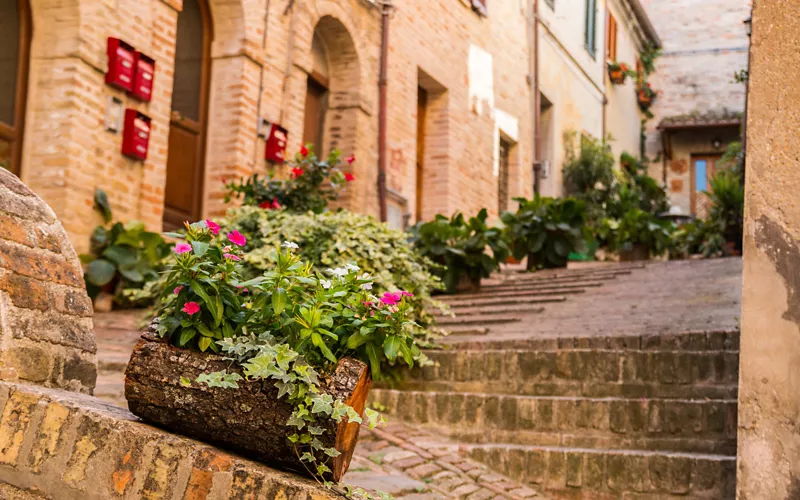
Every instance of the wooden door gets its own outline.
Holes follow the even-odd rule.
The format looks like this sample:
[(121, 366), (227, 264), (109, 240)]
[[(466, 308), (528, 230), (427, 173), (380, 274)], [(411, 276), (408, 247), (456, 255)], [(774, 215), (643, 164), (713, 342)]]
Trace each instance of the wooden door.
[(304, 114), (304, 121), (303, 144), (313, 144), (318, 157), (322, 157), (324, 153), (324, 127), (328, 103), (328, 87), (324, 77), (317, 75), (309, 75), (307, 83), (307, 89)]
[(509, 194), (509, 161), (511, 144), (507, 141), (501, 138), (499, 143), (498, 174), (498, 214), (508, 210)]
[(200, 219), (202, 214), (202, 201), (210, 64), (210, 46), (213, 34), (210, 15), (206, 0), (184, 0), (183, 9), (178, 16), (177, 38), (171, 120), (170, 124), (165, 195), (164, 228), (168, 231), (182, 226), (184, 221), (194, 222)]
[(709, 199), (703, 192), (710, 190), (710, 180), (714, 175), (716, 171), (716, 164), (721, 159), (721, 155), (692, 155), (691, 183), (691, 206), (692, 214), (701, 217), (707, 216), (709, 207)]
[(3, 41), (0, 45), (0, 166), (20, 176), (21, 166), (22, 138), (23, 134), (29, 57), (31, 37), (31, 22), (29, 6), (26, 0), (0, 0), (0, 33), (3, 37)]
[(428, 94), (422, 87), (418, 87), (417, 129), (417, 133), (416, 142), (417, 146), (416, 155), (416, 204), (415, 208), (416, 214), (416, 221), (420, 222), (423, 218), (424, 174), (425, 140), (425, 129), (427, 110)]

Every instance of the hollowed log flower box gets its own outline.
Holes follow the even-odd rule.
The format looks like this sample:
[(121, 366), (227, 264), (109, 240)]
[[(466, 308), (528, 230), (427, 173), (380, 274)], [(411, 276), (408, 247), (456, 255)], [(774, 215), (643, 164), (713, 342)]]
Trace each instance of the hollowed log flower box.
[(648, 110), (652, 104), (653, 100), (653, 93), (647, 89), (641, 89), (637, 91), (637, 100), (639, 105), (642, 110)]
[(612, 83), (616, 85), (620, 85), (624, 84), (627, 76), (626, 72), (621, 68), (609, 68), (608, 73), (609, 73), (609, 77)]
[[(296, 448), (286, 438), (297, 430), (285, 424), (294, 408), (284, 400), (278, 399), (278, 391), (271, 381), (248, 381), (237, 364), (221, 355), (178, 348), (170, 344), (151, 329), (143, 333), (133, 352), (125, 373), (125, 395), (131, 412), (145, 421), (193, 438), (212, 443), (274, 466), (304, 474), (310, 473), (300, 461)], [(372, 381), (367, 365), (351, 358), (341, 358), (333, 374), (321, 382), (322, 391), (344, 401), (362, 416)], [(341, 453), (329, 463), (332, 473), (330, 479), (337, 482), (343, 477), (350, 463), (360, 429), (359, 423), (344, 421), (337, 424), (334, 420), (320, 418), (316, 425), (325, 427), (326, 431), (320, 438), (325, 447), (333, 447)], [(241, 375), (238, 389), (211, 387), (195, 382), (199, 374), (223, 370)]]

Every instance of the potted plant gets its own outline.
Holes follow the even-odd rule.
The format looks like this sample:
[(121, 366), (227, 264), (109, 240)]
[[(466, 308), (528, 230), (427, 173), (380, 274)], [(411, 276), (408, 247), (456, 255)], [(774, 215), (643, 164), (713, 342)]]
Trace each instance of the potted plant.
[(514, 198), (520, 204), (517, 212), (504, 212), (501, 216), (513, 254), (518, 260), (527, 256), (527, 270), (532, 270), (543, 267), (565, 267), (570, 254), (574, 252), (586, 252), (584, 232), (586, 219), (586, 203), (572, 198), (555, 199), (536, 195), (532, 201), (522, 198)]
[(612, 83), (616, 85), (620, 85), (624, 84), (627, 77), (631, 72), (630, 71), (626, 64), (613, 61), (609, 61), (607, 64), (609, 77)]
[(599, 231), (600, 236), (609, 243), (609, 247), (619, 253), (620, 261), (631, 261), (648, 260), (651, 255), (661, 255), (668, 249), (675, 226), (670, 222), (660, 220), (654, 215), (638, 208), (631, 208), (619, 219), (606, 219), (601, 223)]
[(637, 100), (640, 107), (643, 111), (647, 111), (649, 109), (657, 95), (656, 91), (652, 89), (650, 83), (644, 83), (637, 89)]
[(217, 443), (253, 458), (302, 473), (307, 473), (322, 481), (339, 481), (348, 467), (362, 418), (377, 423), (378, 415), (364, 407), (372, 378), (381, 378), (388, 368), (401, 362), (410, 366), (428, 361), (415, 342), (416, 324), (409, 318), (408, 291), (386, 292), (379, 297), (372, 295), (372, 279), (353, 264), (319, 273), (295, 254), (296, 244), (285, 243), (273, 252), (274, 268), (251, 280), (243, 280), (240, 263), (246, 238), (235, 230), (223, 236), (217, 224), (208, 221), (187, 225), (185, 235), (169, 234), (186, 240), (173, 246), (174, 262), (169, 268), (155, 322), (138, 343), (126, 370), (125, 393), (131, 412), (145, 420), (192, 437)]
[(504, 237), (502, 228), (490, 227), (486, 224), (487, 210), (482, 208), (478, 215), (467, 220), (460, 212), (449, 218), (438, 214), (433, 221), (418, 224), (410, 228), (410, 240), (418, 251), (437, 265), (432, 271), (442, 278), (447, 293), (455, 293), (461, 291), (479, 291), (481, 279), (489, 277), (509, 255), (510, 251)]

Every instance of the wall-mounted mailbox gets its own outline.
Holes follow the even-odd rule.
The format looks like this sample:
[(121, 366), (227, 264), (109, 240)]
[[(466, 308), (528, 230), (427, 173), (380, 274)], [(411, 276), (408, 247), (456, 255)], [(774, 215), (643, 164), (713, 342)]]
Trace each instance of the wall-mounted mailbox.
[(131, 45), (117, 38), (109, 37), (107, 41), (108, 68), (105, 78), (105, 83), (130, 92), (133, 88), (135, 50)]
[(136, 51), (134, 54), (134, 65), (133, 88), (130, 93), (133, 97), (145, 102), (150, 102), (152, 97), (152, 93), (155, 70), (155, 60), (148, 56), (140, 52)]
[(125, 112), (123, 132), (122, 151), (123, 155), (139, 160), (146, 160), (148, 152), (148, 148), (151, 120), (148, 116), (134, 109), (126, 109)]
[(285, 151), (288, 140), (288, 134), (286, 129), (277, 124), (272, 123), (266, 139), (265, 154), (265, 160), (277, 163), (283, 163), (285, 159)]

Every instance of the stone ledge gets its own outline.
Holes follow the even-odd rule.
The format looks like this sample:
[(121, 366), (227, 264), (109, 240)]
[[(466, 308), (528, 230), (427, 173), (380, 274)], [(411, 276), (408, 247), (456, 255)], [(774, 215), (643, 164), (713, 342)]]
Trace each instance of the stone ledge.
[(129, 412), (85, 395), (28, 385), (0, 382), (0, 493), (8, 492), (13, 498), (104, 499), (116, 498), (226, 499), (250, 499), (325, 500), (339, 497), (309, 480), (275, 470), (191, 439), (170, 434), (140, 422)]

